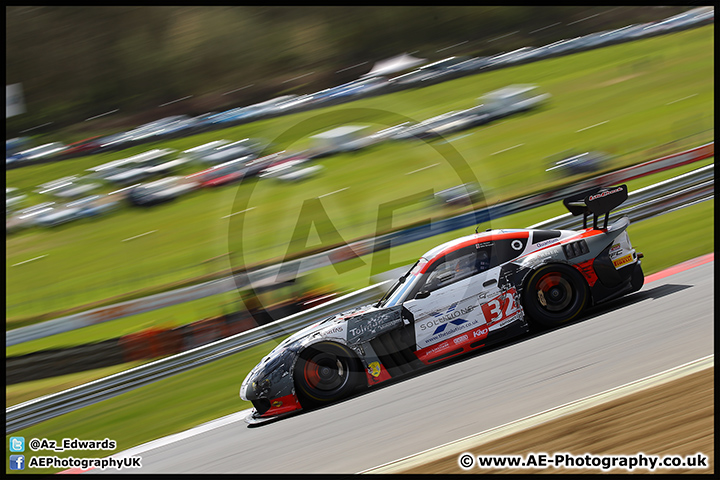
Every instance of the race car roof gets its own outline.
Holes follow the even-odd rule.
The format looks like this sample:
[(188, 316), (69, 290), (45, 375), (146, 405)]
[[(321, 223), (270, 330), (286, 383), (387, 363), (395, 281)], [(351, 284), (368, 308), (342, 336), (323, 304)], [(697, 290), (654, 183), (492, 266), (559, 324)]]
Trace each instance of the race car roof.
[(530, 230), (524, 229), (505, 229), (503, 230), (492, 230), (473, 234), (455, 239), (437, 246), (427, 252), (422, 256), (427, 262), (422, 268), (421, 273), (423, 273), (438, 259), (448, 254), (457, 250), (474, 244), (491, 241), (515, 239), (524, 239), (529, 237)]

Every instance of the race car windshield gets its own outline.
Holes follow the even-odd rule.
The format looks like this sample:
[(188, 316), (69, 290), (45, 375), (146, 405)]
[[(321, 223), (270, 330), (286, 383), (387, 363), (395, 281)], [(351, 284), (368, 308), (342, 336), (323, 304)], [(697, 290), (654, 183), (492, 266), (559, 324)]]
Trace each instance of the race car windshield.
[(414, 284), (417, 277), (422, 268), (428, 261), (424, 258), (420, 258), (404, 275), (400, 277), (379, 301), (376, 305), (376, 307), (383, 307), (396, 305), (397, 301), (407, 289)]

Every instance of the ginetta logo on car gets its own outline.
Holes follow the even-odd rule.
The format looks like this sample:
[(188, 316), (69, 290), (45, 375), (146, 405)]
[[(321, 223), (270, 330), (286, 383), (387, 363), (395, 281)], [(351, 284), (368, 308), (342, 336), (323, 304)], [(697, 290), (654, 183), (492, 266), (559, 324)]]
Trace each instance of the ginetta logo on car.
[(619, 187), (615, 189), (614, 190), (610, 190), (598, 193), (589, 197), (588, 198), (589, 202), (612, 194), (623, 190)]

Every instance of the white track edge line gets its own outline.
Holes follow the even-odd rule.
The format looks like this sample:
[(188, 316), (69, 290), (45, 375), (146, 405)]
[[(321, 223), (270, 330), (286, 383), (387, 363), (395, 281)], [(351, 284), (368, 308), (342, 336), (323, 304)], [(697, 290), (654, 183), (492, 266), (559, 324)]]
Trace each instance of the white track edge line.
[(168, 445), (191, 437), (211, 430), (244, 420), (251, 412), (252, 408), (233, 413), (210, 421), (187, 430), (156, 439), (120, 452), (110, 455), (112, 458), (125, 458), (138, 455), (148, 451)]

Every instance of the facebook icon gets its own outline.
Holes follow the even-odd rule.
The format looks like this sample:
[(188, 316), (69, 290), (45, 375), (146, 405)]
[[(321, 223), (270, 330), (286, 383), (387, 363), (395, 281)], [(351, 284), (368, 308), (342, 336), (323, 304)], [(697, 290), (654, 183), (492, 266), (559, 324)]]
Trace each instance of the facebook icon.
[(25, 462), (24, 455), (11, 455), (10, 458), (10, 469), (13, 470), (24, 470), (25, 464)]

